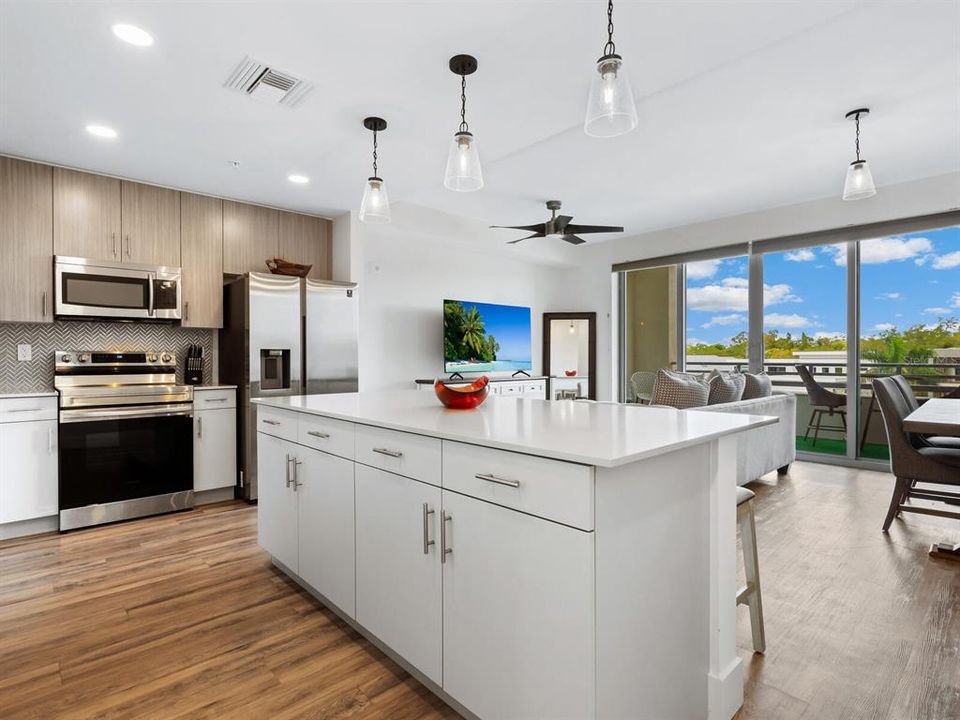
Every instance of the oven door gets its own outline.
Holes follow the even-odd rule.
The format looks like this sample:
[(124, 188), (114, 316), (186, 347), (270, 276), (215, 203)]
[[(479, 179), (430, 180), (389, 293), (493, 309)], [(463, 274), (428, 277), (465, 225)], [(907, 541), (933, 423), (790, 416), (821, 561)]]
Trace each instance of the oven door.
[(64, 510), (193, 491), (193, 473), (192, 405), (182, 404), (159, 408), (85, 409), (61, 410), (59, 429), (59, 505), (62, 519)]

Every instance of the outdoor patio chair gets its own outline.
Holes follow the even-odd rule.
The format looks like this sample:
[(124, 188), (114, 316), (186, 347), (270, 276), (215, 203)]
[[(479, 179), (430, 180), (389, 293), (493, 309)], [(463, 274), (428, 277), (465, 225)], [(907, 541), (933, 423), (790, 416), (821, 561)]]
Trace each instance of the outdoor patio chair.
[[(812, 446), (815, 446), (820, 432), (836, 432), (845, 437), (847, 432), (846, 413), (846, 399), (844, 395), (832, 392), (818, 383), (807, 366), (797, 364), (796, 368), (806, 389), (812, 412), (803, 439), (807, 440), (811, 430), (815, 431)], [(823, 415), (839, 419), (840, 424), (822, 425)]]

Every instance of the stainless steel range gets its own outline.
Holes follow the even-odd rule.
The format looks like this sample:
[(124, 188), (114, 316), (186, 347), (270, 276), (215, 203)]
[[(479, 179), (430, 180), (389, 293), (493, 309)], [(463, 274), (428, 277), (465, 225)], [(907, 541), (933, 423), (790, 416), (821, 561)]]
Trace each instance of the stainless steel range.
[(138, 517), (193, 508), (192, 387), (176, 384), (177, 357), (169, 352), (56, 351), (54, 387), (59, 391), (59, 451), (60, 455), (59, 510), (61, 531)]

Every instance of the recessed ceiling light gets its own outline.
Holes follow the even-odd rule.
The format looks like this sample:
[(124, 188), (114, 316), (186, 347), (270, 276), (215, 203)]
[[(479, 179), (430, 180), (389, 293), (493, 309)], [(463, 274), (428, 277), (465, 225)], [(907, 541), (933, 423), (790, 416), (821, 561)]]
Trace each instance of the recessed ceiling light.
[(107, 139), (113, 139), (117, 137), (117, 132), (112, 128), (106, 126), (90, 124), (85, 127), (86, 131), (90, 134), (97, 137)]
[(112, 31), (116, 37), (130, 44), (140, 47), (146, 47), (151, 46), (154, 42), (152, 35), (143, 29), (133, 25), (127, 24), (120, 23), (112, 25)]
[(309, 177), (304, 175), (298, 174), (292, 174), (288, 176), (288, 180), (293, 183), (300, 184), (305, 184), (309, 183), (310, 179)]

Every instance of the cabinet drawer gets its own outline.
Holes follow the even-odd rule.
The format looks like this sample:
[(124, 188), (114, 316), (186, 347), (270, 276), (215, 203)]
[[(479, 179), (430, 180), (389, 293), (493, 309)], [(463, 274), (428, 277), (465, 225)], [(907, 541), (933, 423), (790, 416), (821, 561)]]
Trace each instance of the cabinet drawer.
[(45, 396), (43, 397), (23, 397), (0, 399), (0, 423), (45, 420), (57, 420), (57, 396)]
[(299, 419), (298, 442), (303, 445), (351, 460), (355, 458), (355, 427), (353, 423), (324, 417), (302, 414)]
[(201, 411), (208, 409), (223, 409), (236, 407), (236, 389), (210, 389), (194, 388), (194, 410)]
[(256, 427), (257, 431), (293, 442), (297, 442), (298, 430), (298, 415), (292, 412), (259, 405), (257, 409), (257, 418)]
[(594, 476), (592, 467), (449, 441), (443, 441), (443, 487), (467, 495), (585, 530), (594, 529)]
[(541, 397), (545, 396), (545, 385), (543, 381), (524, 383), (524, 393), (529, 396), (533, 397), (534, 396)]
[(408, 433), (360, 425), (356, 425), (356, 458), (358, 462), (412, 478), (420, 481), (439, 486), (441, 469), (441, 440)]

